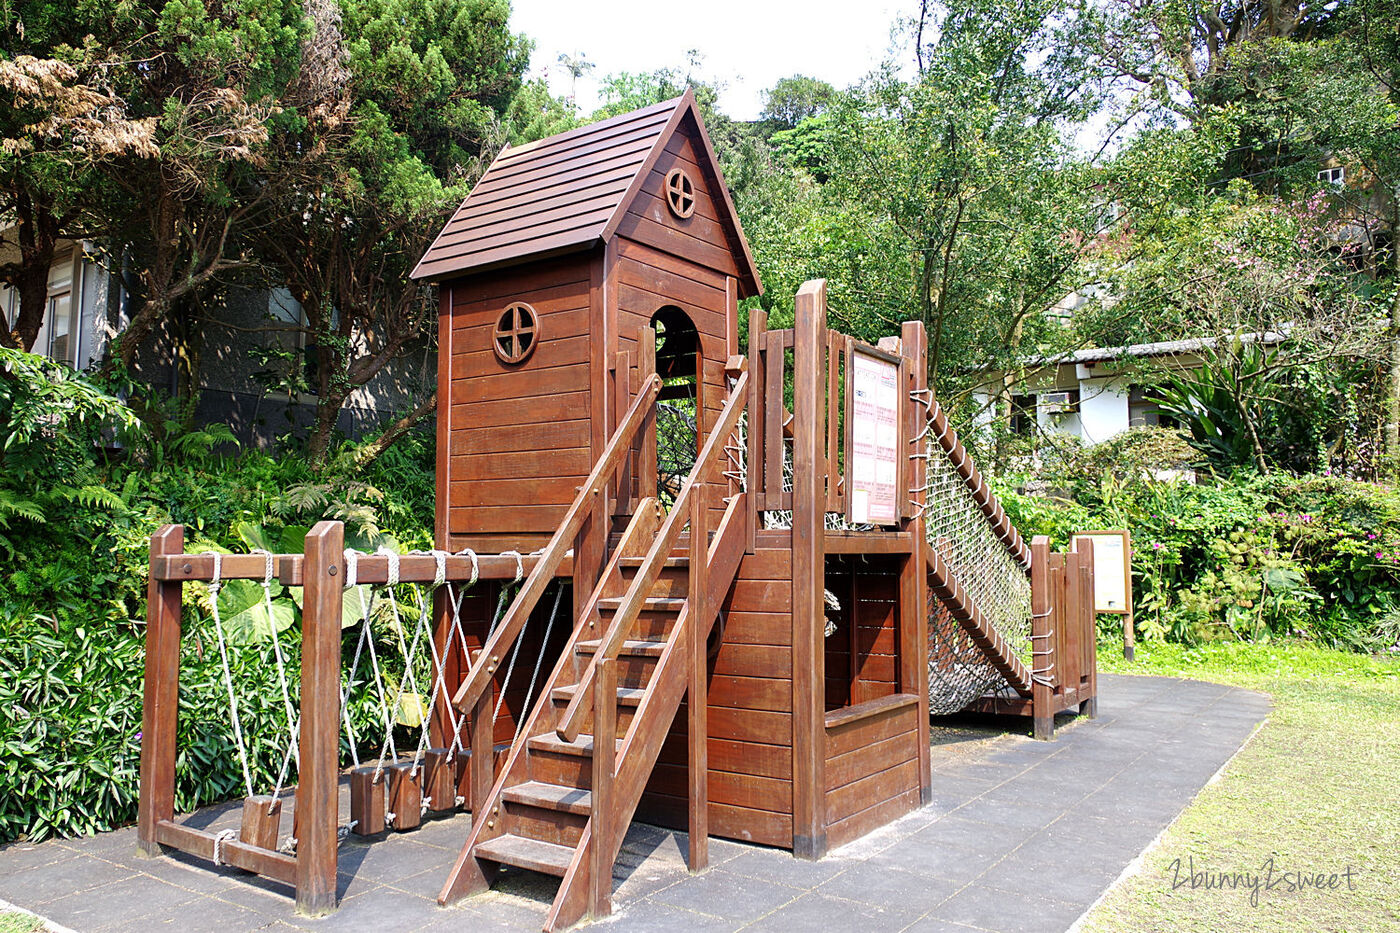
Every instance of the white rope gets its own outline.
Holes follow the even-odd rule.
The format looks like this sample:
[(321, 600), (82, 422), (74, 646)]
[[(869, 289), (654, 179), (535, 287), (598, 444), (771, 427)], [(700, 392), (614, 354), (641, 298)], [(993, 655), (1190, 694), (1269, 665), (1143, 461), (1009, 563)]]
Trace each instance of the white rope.
[(289, 738), (272, 796), (269, 802), (268, 813), (271, 814), (281, 793), (290, 763), (294, 758), (300, 768), (298, 741), (299, 721), (291, 700), (285, 661), (280, 642), (280, 634), (277, 630), (273, 615), (270, 589), (274, 572), (274, 555), (264, 549), (255, 549), (250, 553), (263, 555), (265, 559), (265, 572), (262, 584), (264, 592), (264, 607), (271, 632), (279, 684), (284, 703), (284, 708), (287, 718)]
[(222, 858), (222, 848), (228, 842), (238, 837), (238, 831), (231, 829), (224, 829), (216, 834), (213, 841), (212, 863), (216, 866), (227, 864)]
[[(254, 796), (252, 776), (248, 760), (231, 672), (226, 638), (222, 626), (220, 610), (218, 604), (218, 595), (222, 586), (221, 577), (221, 565), (222, 555), (216, 552), (208, 551), (213, 559), (213, 572), (209, 587), (211, 610), (216, 630), (216, 634), (222, 662), (225, 684), (229, 700), (230, 714), (236, 746), (244, 777), (248, 797)], [(216, 864), (218, 850), (216, 845)]]
[(526, 713), (530, 708), (530, 704), (537, 684), (546, 648), (558, 617), (564, 586), (558, 585), (556, 592), (556, 597), (537, 657), (515, 732), (514, 741), (518, 740), (527, 718)]
[[(382, 546), (376, 550), (376, 556), (385, 556), (388, 560), (388, 581), (386, 590), (394, 616), (394, 627), (405, 666), (404, 673), (399, 682), (391, 710), (396, 711), (401, 709), (406, 684), (416, 696), (420, 693), (412, 666), (412, 655), (404, 637), (401, 611), (393, 588), (398, 585), (400, 577), (400, 556), (389, 548)], [(389, 720), (386, 724), (386, 735), (374, 776), (376, 782), (383, 771), (385, 753), (392, 753), (395, 763), (400, 759), (393, 741), (393, 723)]]

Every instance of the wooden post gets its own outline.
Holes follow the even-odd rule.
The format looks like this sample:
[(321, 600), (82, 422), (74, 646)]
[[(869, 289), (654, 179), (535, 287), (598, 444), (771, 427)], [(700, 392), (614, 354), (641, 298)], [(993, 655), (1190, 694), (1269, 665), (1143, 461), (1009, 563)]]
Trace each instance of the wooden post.
[(372, 836), (383, 832), (386, 827), (385, 788), (382, 774), (376, 780), (374, 765), (365, 765), (350, 771), (351, 832), (361, 836)]
[(296, 811), (299, 817), (296, 866), (296, 896), (298, 912), (315, 917), (335, 909), (336, 896), (340, 702), (340, 671), (344, 530), (340, 522), (323, 521), (316, 524), (305, 539), (299, 779), (296, 794)]
[(617, 680), (616, 659), (608, 658), (598, 663), (594, 686), (594, 734), (592, 768), (592, 843), (590, 873), (590, 913), (595, 918), (607, 916), (611, 911), (611, 901), (614, 824), (618, 817), (613, 799), (613, 783), (615, 775)]
[(184, 531), (181, 525), (162, 526), (151, 538), (149, 558), (152, 572), (148, 575), (145, 674), (143, 699), (138, 818), (138, 844), (141, 851), (153, 857), (163, 851), (156, 839), (156, 826), (160, 821), (173, 819), (178, 707), (182, 582), (157, 580), (154, 569), (157, 558), (184, 553)]
[(275, 800), (269, 795), (257, 795), (245, 798), (241, 818), (239, 837), (241, 842), (271, 851), (277, 851), (280, 829), (280, 823), (282, 804), (280, 799)]
[(1080, 673), (1081, 695), (1088, 694), (1079, 704), (1079, 712), (1091, 719), (1097, 716), (1096, 648), (1097, 632), (1094, 596), (1094, 563), (1091, 558), (1081, 562), (1080, 574), (1081, 604), (1083, 612)]
[(422, 813), (424, 769), (415, 758), (410, 758), (386, 766), (385, 771), (388, 783), (388, 808), (394, 815), (393, 828), (397, 833), (416, 829), (421, 825)]
[(746, 552), (752, 554), (755, 550), (760, 511), (763, 507), (765, 485), (764, 474), (764, 381), (766, 373), (766, 356), (764, 350), (764, 337), (766, 329), (766, 313), (755, 308), (750, 314), (748, 351), (750, 360), (749, 373), (750, 378), (747, 414), (747, 489), (749, 498)]
[(485, 816), (478, 810), (487, 799), (494, 782), (494, 715), (495, 685), (493, 680), (488, 682), (471, 713), (471, 752), (467, 766), (470, 773), (470, 803), (474, 821)]
[[(928, 650), (928, 579), (924, 550), (927, 545), (925, 521), (923, 515), (927, 494), (923, 487), (927, 484), (927, 458), (918, 457), (926, 443), (922, 438), (927, 418), (927, 335), (922, 322), (915, 321), (902, 324), (901, 342), (906, 380), (901, 410), (906, 412), (905, 436), (909, 454), (903, 474), (908, 479), (907, 508), (900, 511), (909, 516), (901, 525), (913, 538), (913, 547), (900, 572), (900, 691), (918, 696), (919, 750), (919, 771), (922, 802), (927, 803), (932, 797), (932, 778), (930, 740)], [(836, 471), (836, 465), (829, 462), (827, 471)], [(829, 420), (836, 420), (833, 412)]]
[[(792, 540), (793, 748), (793, 852), (798, 858), (819, 859), (826, 853), (825, 760), (824, 530), (825, 488), (823, 413), (825, 395), (822, 374), (826, 324), (825, 280), (806, 281), (797, 293), (794, 341), (794, 471)], [(780, 425), (769, 425), (771, 431), (780, 432)]]
[(1048, 740), (1053, 737), (1054, 727), (1053, 690), (1049, 676), (1049, 668), (1053, 661), (1053, 647), (1050, 639), (1049, 612), (1050, 602), (1049, 581), (1049, 538), (1038, 534), (1031, 541), (1031, 633), (1032, 656), (1031, 661), (1032, 687), (1033, 737), (1039, 740)]
[(705, 596), (708, 583), (707, 486), (699, 482), (692, 493), (690, 513), (689, 577), (687, 590), (690, 670), (688, 698), (689, 869), (693, 873), (708, 867), (708, 760), (707, 751), (708, 733), (707, 654), (704, 622), (709, 616), (705, 606)]
[[(657, 496), (657, 432), (656, 407), (652, 404), (638, 433), (639, 437), (640, 453), (638, 459), (638, 489), (640, 498)], [(644, 385), (650, 376), (656, 373), (656, 334), (652, 327), (644, 326), (640, 335), (638, 352), (639, 386)]]
[[(1134, 604), (1131, 573), (1132, 553), (1131, 533), (1125, 532), (1123, 536), (1124, 544), (1124, 559), (1125, 565), (1128, 570), (1125, 589), (1126, 611), (1123, 618), (1124, 659), (1133, 662), (1135, 653)], [(1096, 673), (1096, 663), (1089, 668)], [(1095, 652), (1097, 639), (1095, 637)]]

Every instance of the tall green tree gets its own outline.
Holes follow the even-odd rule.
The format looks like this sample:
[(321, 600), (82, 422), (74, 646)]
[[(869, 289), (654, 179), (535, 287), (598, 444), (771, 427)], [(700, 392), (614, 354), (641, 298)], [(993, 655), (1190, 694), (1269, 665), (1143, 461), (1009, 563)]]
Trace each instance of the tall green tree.
[[(308, 453), (316, 463), (327, 457), (341, 410), (351, 394), (385, 372), (390, 363), (433, 338), (437, 318), (432, 290), (410, 280), (409, 273), (451, 210), (468, 191), (512, 131), (505, 123), (528, 62), (529, 43), (508, 29), (509, 5), (505, 0), (342, 0), (312, 6), (313, 37), (301, 47), (301, 70), (286, 99), (286, 127), (271, 141), (268, 169), (272, 209), (266, 221), (255, 228), (256, 248), (275, 282), (286, 286), (302, 307), (303, 321), (284, 326), (301, 332), (316, 410), (308, 441)], [(400, 386), (421, 402), (381, 438), (377, 450), (433, 408), (432, 387)]]

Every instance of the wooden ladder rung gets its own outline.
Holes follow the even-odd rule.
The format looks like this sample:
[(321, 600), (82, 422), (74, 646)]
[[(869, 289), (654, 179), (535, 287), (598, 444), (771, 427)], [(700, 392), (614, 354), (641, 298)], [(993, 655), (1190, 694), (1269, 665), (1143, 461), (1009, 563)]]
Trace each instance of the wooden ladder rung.
[[(533, 750), (558, 754), (592, 757), (593, 752), (593, 736), (588, 734), (581, 734), (575, 742), (566, 742), (559, 738), (556, 733), (551, 731), (541, 735), (531, 737), (528, 741), (528, 747)], [(623, 740), (617, 739), (619, 751)]]
[(590, 815), (592, 811), (592, 794), (588, 790), (536, 781), (530, 781), (504, 790), (503, 797), (506, 801), (543, 809), (547, 809), (582, 815)]
[[(640, 640), (625, 640), (618, 652), (619, 656), (661, 657), (667, 645), (667, 642)], [(583, 655), (591, 655), (596, 653), (602, 639), (580, 641), (576, 643), (576, 653)]]
[[(635, 688), (619, 687), (616, 691), (618, 704), (624, 706), (635, 706), (639, 705), (646, 692), (643, 688)], [(551, 692), (552, 698), (559, 701), (567, 702), (572, 700), (577, 691), (577, 684), (555, 687)]]
[(478, 844), (473, 853), (475, 857), (562, 877), (566, 874), (575, 852), (574, 848), (515, 835), (504, 835)]
[[(647, 597), (643, 602), (642, 610), (647, 611), (665, 611), (678, 612), (686, 605), (686, 598), (654, 597)], [(597, 605), (599, 609), (617, 610), (623, 603), (625, 597), (610, 597), (597, 600)]]

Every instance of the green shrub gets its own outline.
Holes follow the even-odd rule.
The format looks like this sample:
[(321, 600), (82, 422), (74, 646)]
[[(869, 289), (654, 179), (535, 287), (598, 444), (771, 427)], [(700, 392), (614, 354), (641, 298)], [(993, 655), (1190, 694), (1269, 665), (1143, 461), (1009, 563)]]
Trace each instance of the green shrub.
[[(10, 350), (8, 377), (0, 374), (0, 562), (0, 707), (0, 843), (22, 836), (33, 839), (106, 830), (134, 820), (137, 797), (144, 659), (145, 584), (149, 536), (163, 523), (185, 524), (187, 550), (248, 551), (250, 534), (291, 541), (321, 517), (345, 520), (350, 538), (366, 544), (387, 533), (405, 548), (430, 546), (433, 508), (432, 441), (410, 435), (356, 476), (348, 473), (349, 454), (318, 475), (298, 456), (239, 451), (219, 425), (189, 433), (167, 423), (159, 440), (139, 429), (115, 394), (62, 367)], [(176, 807), (185, 810), (244, 793), (205, 586), (190, 585), (184, 599)], [(231, 646), (231, 661), (258, 789), (271, 789), (288, 735), (269, 637)], [(299, 623), (279, 635), (291, 672), (299, 669)], [(359, 705), (351, 709), (360, 735), (382, 732), (370, 727), (373, 710)], [(31, 426), (31, 414), (45, 404), (40, 430)], [(68, 494), (92, 486), (97, 494)]]
[(1396, 650), (1400, 631), (1400, 494), (1393, 488), (1335, 476), (1239, 475), (1214, 482), (1117, 481), (1107, 472), (1086, 507), (1005, 491), (1003, 504), (1024, 535), (1047, 534), (1061, 547), (1073, 531), (1093, 527), (1126, 527), (1132, 532), (1135, 617), (1143, 636), (1192, 643), (1224, 638), (1253, 640), (1284, 635), (1367, 651)]

